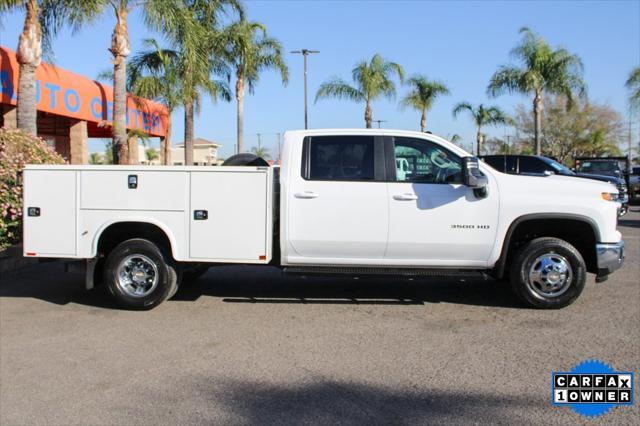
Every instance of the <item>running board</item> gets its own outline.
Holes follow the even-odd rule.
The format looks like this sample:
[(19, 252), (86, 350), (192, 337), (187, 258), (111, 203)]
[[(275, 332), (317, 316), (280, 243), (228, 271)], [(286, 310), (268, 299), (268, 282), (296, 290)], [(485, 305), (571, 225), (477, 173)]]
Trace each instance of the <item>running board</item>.
[(367, 275), (417, 277), (440, 277), (463, 278), (482, 278), (487, 279), (489, 276), (487, 271), (472, 269), (467, 270), (455, 269), (432, 269), (410, 268), (372, 267), (353, 267), (331, 266), (290, 266), (283, 269), (285, 273), (290, 274), (303, 275), (338, 274)]

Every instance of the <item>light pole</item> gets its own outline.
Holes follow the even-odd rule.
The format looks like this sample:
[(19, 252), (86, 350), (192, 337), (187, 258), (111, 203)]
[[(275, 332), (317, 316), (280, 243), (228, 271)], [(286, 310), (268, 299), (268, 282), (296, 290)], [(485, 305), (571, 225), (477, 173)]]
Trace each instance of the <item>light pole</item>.
[(379, 130), (381, 127), (381, 123), (386, 122), (388, 121), (386, 120), (372, 120), (372, 121), (377, 123), (378, 125)]
[(307, 64), (308, 62), (307, 58), (309, 54), (320, 53), (318, 50), (300, 49), (302, 50), (291, 51), (291, 53), (298, 54), (302, 54), (304, 59), (304, 123), (305, 129), (308, 129), (308, 117), (307, 96), (308, 89), (307, 86), (307, 80), (308, 68)]

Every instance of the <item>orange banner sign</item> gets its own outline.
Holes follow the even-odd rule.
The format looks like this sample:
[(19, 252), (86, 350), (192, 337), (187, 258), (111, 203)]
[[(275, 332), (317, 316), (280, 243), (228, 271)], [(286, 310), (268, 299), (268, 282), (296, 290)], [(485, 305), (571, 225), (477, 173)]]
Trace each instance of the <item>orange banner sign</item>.
[[(100, 124), (109, 124), (113, 119), (113, 88), (53, 65), (43, 63), (36, 71), (36, 99), (38, 111), (50, 113)], [(166, 136), (168, 113), (166, 107), (158, 103), (127, 94), (127, 128), (140, 130), (151, 136)], [(4, 104), (16, 105), (19, 67), (15, 52), (0, 45), (0, 75), (1, 91), (0, 102)]]

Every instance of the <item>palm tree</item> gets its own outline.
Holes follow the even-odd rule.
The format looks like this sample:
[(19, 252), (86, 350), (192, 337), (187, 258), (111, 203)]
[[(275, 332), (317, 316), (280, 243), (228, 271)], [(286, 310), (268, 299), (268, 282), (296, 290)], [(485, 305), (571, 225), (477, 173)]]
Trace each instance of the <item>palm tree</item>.
[(640, 111), (640, 67), (636, 67), (630, 74), (625, 84), (625, 85), (631, 92), (629, 100), (631, 108), (637, 110), (635, 111)]
[(171, 164), (172, 128), (172, 114), (176, 107), (182, 105), (181, 79), (179, 73), (179, 53), (169, 49), (162, 49), (157, 41), (153, 39), (147, 39), (142, 43), (149, 49), (135, 55), (129, 63), (128, 86), (132, 92), (139, 96), (154, 99), (164, 104), (167, 109), (167, 124), (166, 135), (161, 141), (160, 152), (161, 162), (164, 166)]
[(477, 138), (476, 155), (481, 155), (483, 149), (484, 135), (482, 132), (482, 128), (487, 125), (506, 124), (512, 123), (510, 119), (499, 107), (494, 106), (486, 107), (482, 104), (481, 104), (474, 108), (470, 103), (464, 102), (460, 102), (453, 108), (453, 115), (455, 119), (462, 111), (468, 111), (473, 119), (477, 129)]
[(159, 158), (159, 154), (157, 150), (154, 148), (150, 147), (145, 150), (145, 154), (147, 158), (147, 159), (150, 163), (155, 160)]
[(263, 146), (259, 146), (261, 147), (253, 147), (251, 148), (251, 152), (257, 156), (266, 160), (271, 158), (268, 148)]
[(346, 99), (358, 102), (363, 102), (366, 104), (364, 117), (365, 119), (366, 128), (372, 128), (373, 113), (372, 104), (373, 101), (383, 95), (389, 98), (394, 98), (396, 93), (395, 83), (391, 80), (392, 75), (396, 74), (402, 84), (404, 77), (404, 70), (399, 64), (387, 61), (378, 54), (375, 54), (369, 63), (365, 60), (358, 63), (352, 71), (352, 76), (355, 86), (351, 85), (339, 77), (334, 77), (321, 85), (316, 94), (315, 103), (320, 99), (332, 97), (340, 99)]
[(459, 134), (454, 134), (452, 135), (447, 137), (447, 138), (451, 143), (456, 144), (462, 143), (463, 139)]
[(20, 35), (16, 54), (19, 65), (19, 77), (17, 103), (17, 122), (18, 128), (32, 135), (37, 135), (37, 120), (36, 97), (35, 72), (41, 63), (44, 49), (45, 54), (51, 54), (51, 38), (65, 25), (70, 25), (73, 30), (77, 31), (83, 22), (93, 19), (94, 15), (91, 7), (87, 7), (86, 2), (75, 2), (71, 0), (0, 0), (0, 12), (6, 11), (16, 8), (25, 8), (26, 12), (22, 33)]
[[(71, 0), (57, 0), (71, 4), (82, 4), (90, 12), (91, 16), (96, 16), (109, 6), (115, 11), (116, 23), (112, 34), (110, 50), (114, 66), (113, 77), (113, 148), (114, 162), (119, 165), (127, 156), (126, 105), (127, 101), (126, 82), (126, 59), (131, 51), (128, 30), (128, 16), (136, 8), (141, 7), (145, 22), (148, 26), (157, 31), (161, 31), (169, 38), (181, 37), (190, 40), (190, 44), (200, 57), (200, 62), (208, 62), (201, 57), (208, 57), (210, 44), (208, 38), (217, 14), (226, 6), (239, 9), (238, 0), (214, 0), (206, 2), (199, 0), (96, 0), (79, 2)], [(193, 108), (199, 98), (188, 92), (198, 85), (189, 83), (187, 94), (191, 101), (184, 105), (192, 122), (193, 116)], [(187, 72), (194, 79), (200, 68)], [(184, 141), (187, 145), (194, 140), (192, 136)], [(201, 31), (196, 30), (195, 21), (200, 23)], [(192, 123), (185, 128), (193, 129)]]
[(259, 23), (247, 21), (241, 17), (239, 21), (227, 27), (217, 39), (224, 49), (224, 57), (235, 73), (236, 80), (235, 93), (237, 104), (237, 148), (239, 153), (244, 152), (244, 108), (245, 86), (247, 86), (249, 93), (253, 93), (261, 72), (272, 68), (280, 73), (283, 86), (288, 83), (288, 69), (283, 58), (282, 45), (277, 39), (269, 37), (265, 26)]
[[(220, 0), (205, 2), (193, 1), (184, 1), (185, 5), (178, 14), (174, 14), (167, 37), (172, 46), (171, 50), (162, 48), (156, 40), (145, 40), (144, 44), (148, 49), (136, 55), (131, 62), (131, 74), (128, 84), (137, 95), (157, 99), (167, 107), (170, 116), (177, 106), (184, 106), (184, 117), (185, 165), (193, 165), (194, 122), (195, 112), (199, 111), (203, 93), (207, 93), (214, 102), (219, 98), (229, 101), (231, 97), (230, 91), (226, 82), (212, 79), (212, 74), (224, 74), (228, 76), (229, 72), (221, 58), (221, 49), (215, 47), (218, 41), (217, 16), (227, 6), (243, 17), (243, 10), (236, 0)], [(167, 135), (161, 147), (161, 156), (164, 164), (170, 164), (171, 134), (171, 124), (169, 116)]]
[(535, 151), (538, 156), (541, 152), (541, 142), (543, 99), (544, 93), (563, 95), (567, 97), (569, 107), (571, 103), (573, 91), (578, 91), (581, 96), (585, 91), (585, 85), (582, 78), (583, 66), (579, 57), (562, 48), (553, 50), (547, 42), (528, 28), (524, 27), (519, 31), (523, 36), (522, 41), (512, 50), (511, 55), (518, 59), (523, 63), (522, 67), (504, 65), (492, 76), (487, 90), (490, 96), (497, 96), (505, 92), (513, 93), (534, 94), (533, 111), (535, 123), (534, 137), (535, 141)]
[(425, 132), (427, 128), (426, 113), (430, 110), (435, 99), (441, 95), (449, 94), (449, 90), (442, 82), (429, 80), (426, 76), (420, 75), (415, 75), (408, 79), (408, 83), (411, 87), (411, 91), (402, 99), (401, 104), (404, 107), (411, 107), (421, 112), (421, 117), (420, 124), (421, 132)]
[(89, 164), (98, 165), (98, 164), (102, 164), (102, 156), (100, 153), (94, 152), (89, 154)]
[(110, 51), (112, 55), (113, 69), (113, 146), (114, 164), (120, 164), (127, 156), (127, 136), (126, 123), (127, 97), (126, 84), (127, 80), (126, 65), (126, 59), (131, 51), (128, 30), (128, 16), (136, 7), (141, 7), (146, 24), (155, 30), (162, 31), (166, 34), (176, 30), (187, 18), (184, 6), (185, 1), (175, 0), (147, 0), (143, 2), (136, 0), (93, 0), (92, 3), (96, 11), (101, 11), (109, 6), (115, 11), (116, 23), (112, 34)]

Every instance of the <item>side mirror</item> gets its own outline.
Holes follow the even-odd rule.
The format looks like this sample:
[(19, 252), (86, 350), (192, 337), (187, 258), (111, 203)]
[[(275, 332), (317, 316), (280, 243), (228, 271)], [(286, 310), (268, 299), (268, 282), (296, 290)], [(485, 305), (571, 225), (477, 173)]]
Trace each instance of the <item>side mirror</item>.
[(463, 183), (464, 185), (474, 189), (480, 189), (486, 187), (488, 183), (487, 177), (482, 174), (479, 169), (479, 161), (477, 157), (466, 157), (462, 159), (462, 171)]
[(479, 168), (479, 161), (477, 157), (464, 157), (462, 160), (462, 170), (463, 184), (468, 187), (472, 188), (475, 196), (478, 198), (485, 198), (487, 195), (487, 190), (488, 180), (486, 176), (482, 174)]

